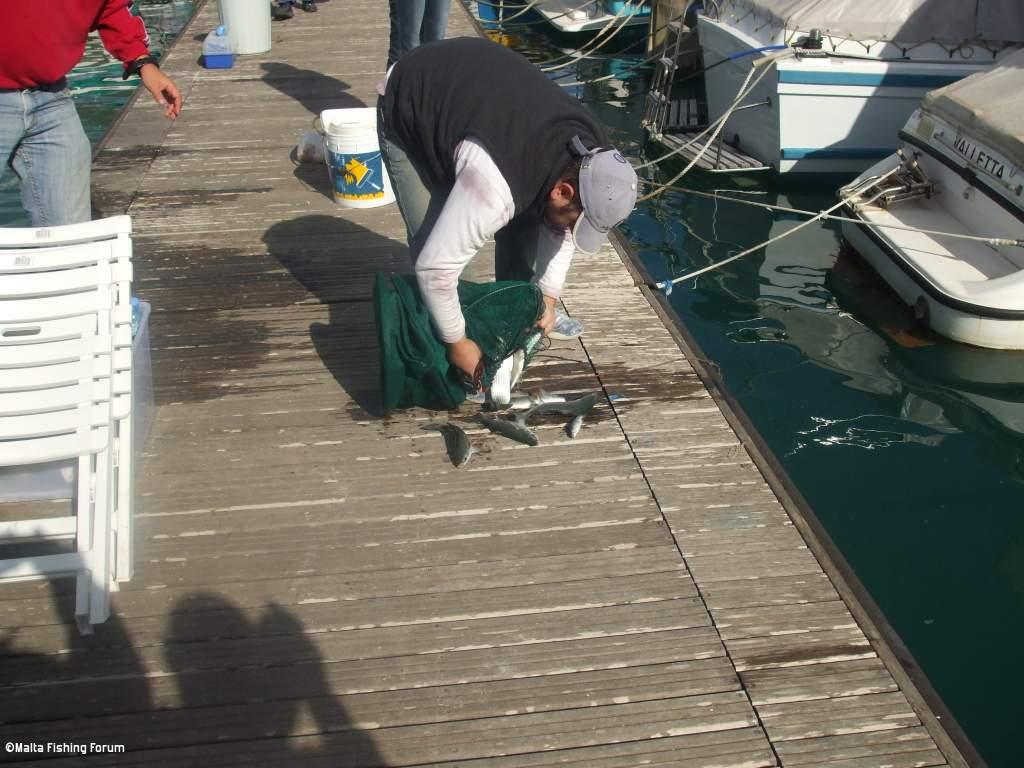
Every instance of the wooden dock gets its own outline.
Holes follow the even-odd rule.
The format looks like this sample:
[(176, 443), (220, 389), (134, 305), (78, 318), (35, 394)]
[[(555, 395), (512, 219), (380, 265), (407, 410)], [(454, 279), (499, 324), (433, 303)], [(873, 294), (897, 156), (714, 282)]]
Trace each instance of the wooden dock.
[[(94, 163), (94, 200), (102, 215), (130, 212), (135, 228), (137, 294), (149, 302), (157, 416), (137, 474), (136, 577), (114, 596), (114, 616), (87, 639), (73, 629), (71, 582), (28, 582), (0, 587), (0, 722), (5, 743), (123, 744), (123, 754), (5, 754), (4, 758), (54, 766), (428, 766), (440, 768), (841, 766), (847, 768), (967, 765), (873, 626), (797, 514), (780, 502), (719, 400), (710, 393), (616, 249), (576, 259), (563, 302), (587, 324), (582, 342), (556, 342), (529, 368), (525, 389), (602, 393), (597, 412), (574, 441), (557, 424), (541, 428), (533, 449), (471, 428), (477, 455), (458, 471), (447, 461), (440, 437), (420, 426), (445, 417), (472, 428), (474, 407), (443, 415), (416, 410), (379, 419), (370, 281), (377, 270), (409, 271), (398, 209), (341, 210), (329, 199), (325, 168), (294, 163), (290, 151), (321, 108), (373, 105), (387, 46), (387, 4), (374, 0), (333, 0), (275, 26), (271, 52), (237, 59), (233, 70), (200, 69), (201, 35), (217, 24), (215, 3), (203, 6), (164, 63), (187, 99), (175, 125), (141, 97), (127, 110)], [(479, 34), (461, 5), (453, 2), (450, 35)]]

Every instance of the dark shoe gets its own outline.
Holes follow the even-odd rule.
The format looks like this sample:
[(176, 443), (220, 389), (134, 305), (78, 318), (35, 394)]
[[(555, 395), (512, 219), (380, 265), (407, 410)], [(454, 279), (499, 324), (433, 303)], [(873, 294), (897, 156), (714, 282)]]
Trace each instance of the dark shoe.
[(310, 12), (315, 12), (318, 10), (315, 0), (301, 0), (301, 7), (303, 11)]
[(284, 20), (292, 18), (294, 14), (291, 3), (284, 5), (278, 5), (276, 4), (272, 6), (271, 11), (272, 20)]

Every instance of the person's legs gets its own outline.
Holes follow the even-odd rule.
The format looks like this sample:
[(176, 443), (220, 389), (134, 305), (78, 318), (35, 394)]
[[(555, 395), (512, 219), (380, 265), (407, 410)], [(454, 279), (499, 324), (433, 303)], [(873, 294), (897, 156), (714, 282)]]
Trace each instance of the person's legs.
[(529, 227), (515, 229), (507, 227), (495, 234), (495, 279), (500, 281), (505, 280), (516, 280), (529, 281), (533, 278), (538, 234), (535, 228)]
[(426, 0), (389, 0), (390, 20), (390, 31), (391, 39), (389, 45), (388, 67), (392, 65), (405, 53), (417, 47), (420, 42), (421, 28), (423, 23)]
[(398, 25), (398, 13), (396, 6), (399, 0), (389, 0), (389, 46), (385, 70), (392, 66), (397, 60), (399, 56), (400, 35)]
[(403, 148), (396, 142), (387, 137), (378, 108), (378, 137), (384, 163), (401, 213), (407, 229), (407, 238), (413, 262), (442, 209), (446, 195), (444, 191), (430, 188)]
[(420, 30), (419, 39), (419, 44), (440, 40), (445, 38), (448, 20), (450, 0), (424, 0), (424, 8)]
[(272, 20), (284, 20), (293, 18), (294, 14), (292, 6), (292, 0), (272, 0), (271, 5), (271, 14)]
[(0, 168), (0, 178), (13, 165), (14, 155), (24, 135), (28, 108), (26, 95), (19, 91), (0, 92), (0, 160), (2, 164)]
[(10, 158), (11, 166), (21, 180), (22, 203), (30, 218), (32, 226), (39, 227), (85, 222), (91, 219), (90, 183), (91, 161), (91, 146), (82, 126), (68, 88), (55, 93), (32, 91), (15, 94), (24, 97), (27, 104), (24, 135)]
[[(509, 227), (495, 234), (495, 280), (516, 280), (529, 281), (534, 278), (536, 262), (538, 232), (535, 227), (525, 227), (514, 230)], [(565, 340), (576, 338), (584, 332), (584, 326), (580, 321), (567, 315), (558, 302), (555, 308), (556, 322), (549, 334), (549, 338)]]

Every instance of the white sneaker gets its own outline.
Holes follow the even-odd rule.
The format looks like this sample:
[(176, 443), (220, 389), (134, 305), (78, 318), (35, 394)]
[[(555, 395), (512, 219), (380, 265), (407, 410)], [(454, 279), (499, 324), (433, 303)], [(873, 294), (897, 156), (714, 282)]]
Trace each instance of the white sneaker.
[(556, 307), (555, 310), (556, 319), (553, 327), (548, 336), (553, 339), (560, 340), (570, 340), (579, 337), (584, 331), (584, 327), (581, 321), (575, 319), (566, 314), (560, 307)]
[(512, 373), (515, 355), (513, 354), (504, 359), (495, 373), (492, 380), (489, 392), (492, 403), (499, 407), (505, 407), (511, 402), (512, 378)]

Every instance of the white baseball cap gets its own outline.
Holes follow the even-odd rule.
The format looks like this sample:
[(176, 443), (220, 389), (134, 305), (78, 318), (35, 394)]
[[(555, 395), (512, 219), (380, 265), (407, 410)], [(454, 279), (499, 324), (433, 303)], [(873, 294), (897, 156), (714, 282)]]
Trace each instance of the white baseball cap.
[(583, 210), (572, 230), (575, 247), (584, 253), (595, 254), (605, 242), (610, 229), (624, 221), (634, 208), (637, 197), (638, 182), (634, 169), (618, 150), (612, 148), (587, 150), (579, 137), (575, 135), (569, 145), (571, 153), (582, 158), (579, 173), (579, 192)]

